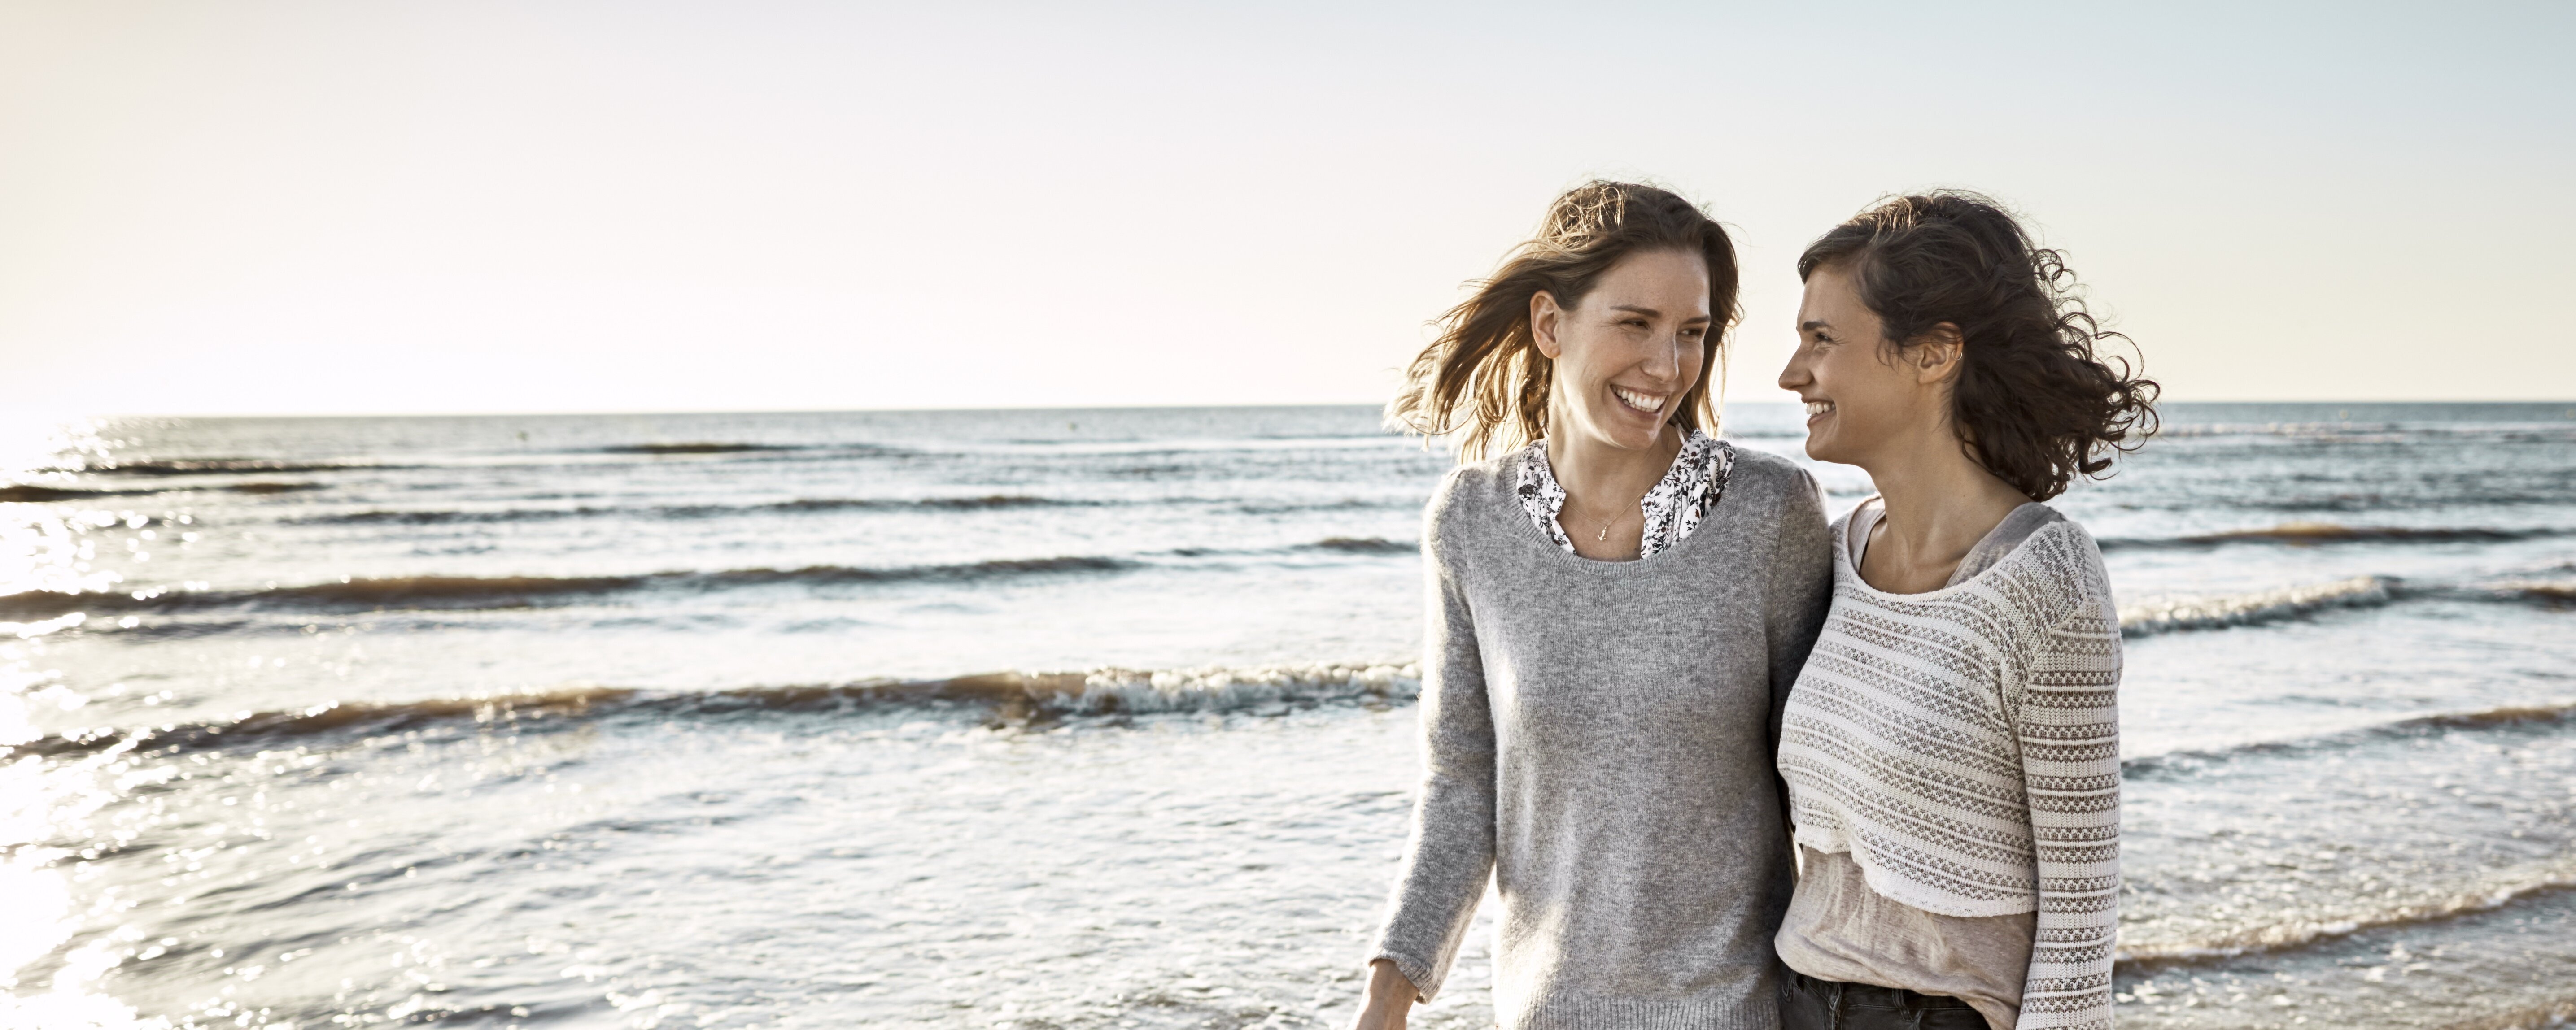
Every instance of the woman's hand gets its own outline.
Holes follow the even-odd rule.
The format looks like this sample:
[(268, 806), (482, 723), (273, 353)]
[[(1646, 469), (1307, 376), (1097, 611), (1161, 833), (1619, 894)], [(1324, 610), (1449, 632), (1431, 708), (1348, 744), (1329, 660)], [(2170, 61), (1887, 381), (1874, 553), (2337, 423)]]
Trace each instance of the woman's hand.
[(1353, 1025), (1353, 1030), (1404, 1030), (1410, 1008), (1419, 994), (1410, 980), (1399, 971), (1393, 962), (1382, 959), (1372, 963), (1372, 973), (1362, 1007)]

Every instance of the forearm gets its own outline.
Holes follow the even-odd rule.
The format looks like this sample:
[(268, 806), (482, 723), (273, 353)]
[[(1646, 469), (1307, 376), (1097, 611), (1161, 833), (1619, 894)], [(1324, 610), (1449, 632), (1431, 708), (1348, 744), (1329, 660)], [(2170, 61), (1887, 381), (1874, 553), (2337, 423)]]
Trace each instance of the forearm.
[(1371, 963), (1371, 974), (1361, 1009), (1354, 1023), (1354, 1030), (1404, 1030), (1411, 1006), (1419, 995), (1416, 989), (1391, 960), (1381, 959)]

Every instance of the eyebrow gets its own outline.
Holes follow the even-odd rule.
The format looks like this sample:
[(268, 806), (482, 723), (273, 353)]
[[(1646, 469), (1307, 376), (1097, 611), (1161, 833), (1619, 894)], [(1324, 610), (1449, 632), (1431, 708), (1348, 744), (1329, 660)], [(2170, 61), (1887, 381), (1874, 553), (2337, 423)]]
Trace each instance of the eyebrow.
[[(1611, 305), (1611, 310), (1630, 312), (1652, 317), (1660, 317), (1661, 312), (1652, 308), (1634, 305)], [(1694, 316), (1684, 321), (1689, 322), (1709, 321), (1711, 316)]]
[(1799, 324), (1799, 328), (1801, 332), (1819, 329), (1831, 328), (1830, 323), (1820, 320), (1808, 320)]

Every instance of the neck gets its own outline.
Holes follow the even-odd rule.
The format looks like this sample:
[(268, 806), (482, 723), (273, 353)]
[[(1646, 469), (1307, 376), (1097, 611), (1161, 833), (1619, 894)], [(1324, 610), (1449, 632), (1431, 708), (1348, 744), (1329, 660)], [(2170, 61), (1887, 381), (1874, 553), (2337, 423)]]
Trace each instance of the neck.
[(1884, 514), (1871, 540), (1871, 565), (1878, 565), (1882, 554), (1896, 565), (1926, 568), (1953, 566), (2009, 513), (2030, 499), (1975, 462), (1946, 425), (1905, 436), (1906, 444), (1862, 463), (1881, 495)]
[(1640, 450), (1619, 447), (1579, 433), (1551, 434), (1546, 443), (1551, 471), (1568, 496), (1568, 505), (1596, 514), (1633, 506), (1666, 474), (1682, 445), (1682, 430), (1666, 424), (1652, 447)]

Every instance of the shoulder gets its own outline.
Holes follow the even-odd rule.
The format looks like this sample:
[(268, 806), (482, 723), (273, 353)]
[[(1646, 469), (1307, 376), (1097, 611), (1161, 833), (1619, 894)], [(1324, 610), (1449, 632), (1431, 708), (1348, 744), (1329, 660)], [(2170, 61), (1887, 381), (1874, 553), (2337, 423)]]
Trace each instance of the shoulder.
[(1821, 491), (1813, 475), (1789, 458), (1729, 441), (1734, 456), (1726, 489), (1729, 496), (1740, 496), (1767, 507), (1786, 507), (1807, 506), (1822, 511)]
[(1425, 509), (1426, 538), (1435, 546), (1455, 538), (1483, 520), (1483, 516), (1500, 507), (1510, 507), (1521, 453), (1516, 450), (1505, 454), (1459, 465), (1448, 471), (1434, 489)]
[(2011, 577), (2027, 585), (2042, 611), (2034, 612), (2052, 625), (2073, 618), (2107, 617), (2116, 622), (2116, 611), (2108, 575), (2097, 540), (2079, 523), (2060, 517), (2038, 528), (2005, 562), (2013, 567)]

